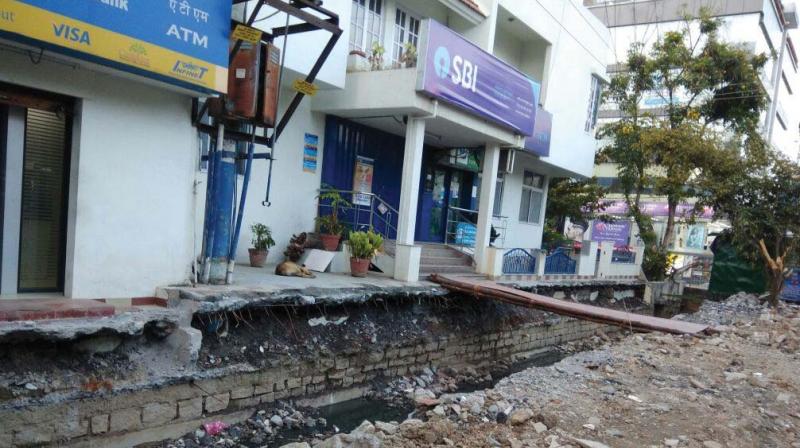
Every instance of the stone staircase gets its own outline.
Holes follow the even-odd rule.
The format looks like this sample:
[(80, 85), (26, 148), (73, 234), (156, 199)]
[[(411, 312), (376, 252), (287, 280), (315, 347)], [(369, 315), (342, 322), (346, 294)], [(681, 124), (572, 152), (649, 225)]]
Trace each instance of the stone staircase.
[[(420, 269), (420, 278), (423, 279), (432, 273), (451, 274), (475, 274), (472, 257), (444, 244), (432, 243), (419, 243), (415, 243), (422, 248), (421, 252)], [(384, 253), (380, 255), (374, 260), (374, 264), (384, 272), (392, 272), (395, 253), (395, 241), (388, 240), (384, 242)]]
[(425, 277), (433, 273), (450, 274), (475, 274), (472, 257), (444, 244), (426, 244), (419, 244), (422, 248), (420, 267), (420, 277)]

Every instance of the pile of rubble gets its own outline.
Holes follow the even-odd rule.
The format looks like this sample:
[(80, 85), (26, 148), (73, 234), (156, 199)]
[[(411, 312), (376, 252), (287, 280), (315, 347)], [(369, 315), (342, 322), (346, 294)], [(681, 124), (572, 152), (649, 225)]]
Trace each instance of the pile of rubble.
[(759, 316), (764, 312), (769, 310), (769, 304), (755, 295), (746, 293), (738, 293), (723, 301), (714, 301), (708, 300), (704, 301), (698, 312), (690, 314), (683, 314), (674, 316), (674, 319), (700, 323), (705, 323), (714, 326), (725, 325), (729, 325), (737, 320), (746, 320), (755, 318)]
[(500, 380), (493, 388), (469, 393), (446, 393), (427, 398), (428, 409), (417, 418), (398, 423), (366, 422), (348, 434), (340, 434), (323, 441), (295, 444), (293, 448), (318, 447), (411, 447), (432, 445), (478, 447), (656, 447), (714, 448), (766, 446), (800, 447), (800, 354), (800, 307), (784, 304), (776, 310), (765, 308), (752, 296), (736, 295), (729, 302), (707, 304), (692, 318), (717, 324), (718, 333), (704, 338), (655, 334), (621, 336), (617, 339), (603, 338), (604, 345), (594, 350), (573, 355), (551, 366), (528, 369)]

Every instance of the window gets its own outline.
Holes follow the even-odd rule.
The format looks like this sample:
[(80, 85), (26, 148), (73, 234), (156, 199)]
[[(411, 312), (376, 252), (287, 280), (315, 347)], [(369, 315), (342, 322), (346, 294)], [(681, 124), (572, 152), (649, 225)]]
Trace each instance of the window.
[(402, 56), (405, 51), (406, 44), (413, 45), (414, 49), (418, 47), (419, 34), (420, 28), (420, 19), (399, 8), (396, 11), (394, 36), (393, 41), (392, 62), (396, 64), (401, 62)]
[(353, 7), (351, 15), (351, 29), (349, 47), (351, 51), (356, 50), (367, 52), (371, 51), (372, 46), (374, 42), (381, 42), (382, 38), (382, 0), (353, 0)]
[(496, 184), (495, 195), (493, 207), (493, 217), (502, 217), (502, 202), (504, 183), (504, 178), (502, 173), (499, 173), (497, 177)]
[(523, 222), (538, 224), (541, 222), (541, 212), (544, 200), (544, 176), (528, 171), (524, 171), (521, 202), (519, 220)]
[(591, 89), (586, 121), (585, 126), (585, 131), (589, 132), (594, 129), (597, 122), (598, 110), (599, 110), (602, 85), (600, 78), (592, 74), (591, 85)]

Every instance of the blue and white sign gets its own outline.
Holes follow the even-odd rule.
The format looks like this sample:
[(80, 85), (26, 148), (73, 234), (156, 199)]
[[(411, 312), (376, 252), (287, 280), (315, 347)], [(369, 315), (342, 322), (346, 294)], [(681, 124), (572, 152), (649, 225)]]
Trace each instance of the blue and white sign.
[(219, 0), (1, 0), (0, 36), (30, 44), (43, 46), (55, 51), (119, 69), (202, 90), (224, 92), (227, 87), (228, 55), (232, 2)]
[(800, 267), (795, 267), (793, 271), (789, 278), (786, 278), (784, 288), (780, 297), (784, 300), (796, 302), (800, 302)]
[(516, 69), (481, 49), (445, 26), (429, 18), (425, 23), (424, 41), (421, 48), (417, 90), (452, 104), (467, 111), (489, 119), (499, 124), (510, 128), (524, 136), (531, 136), (534, 131), (534, 123), (539, 96), (540, 85)]

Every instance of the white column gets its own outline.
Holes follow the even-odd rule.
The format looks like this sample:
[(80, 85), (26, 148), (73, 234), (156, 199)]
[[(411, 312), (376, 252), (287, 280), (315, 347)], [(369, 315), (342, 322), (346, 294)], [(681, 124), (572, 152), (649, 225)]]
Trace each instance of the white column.
[(6, 144), (6, 166), (4, 192), (5, 192), (3, 229), (2, 234), (2, 271), (0, 279), (1, 294), (18, 294), (18, 277), (20, 242), (22, 187), (23, 165), (24, 158), (23, 154), (25, 137), (25, 108), (11, 107), (8, 113), (7, 141), (0, 143), (0, 145)]
[(581, 251), (578, 262), (577, 275), (582, 276), (594, 276), (596, 271), (598, 243), (590, 240), (583, 240)]
[(477, 227), (475, 254), (475, 260), (478, 273), (491, 274), (491, 270), (488, 261), (487, 250), (490, 238), (493, 210), (499, 161), (500, 148), (495, 144), (487, 144), (485, 149), (481, 177), (481, 185), (479, 201)]
[(424, 119), (409, 117), (406, 129), (401, 188), (395, 261), (394, 278), (403, 281), (414, 282), (418, 280), (421, 248), (414, 245), (414, 239), (420, 180), (422, 164), (425, 124)]

